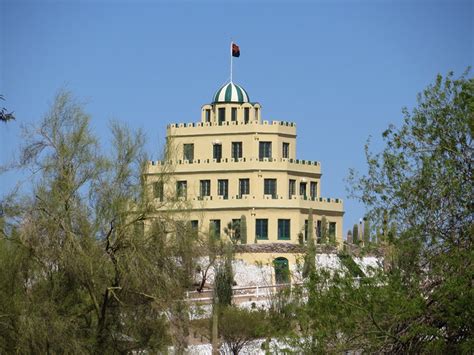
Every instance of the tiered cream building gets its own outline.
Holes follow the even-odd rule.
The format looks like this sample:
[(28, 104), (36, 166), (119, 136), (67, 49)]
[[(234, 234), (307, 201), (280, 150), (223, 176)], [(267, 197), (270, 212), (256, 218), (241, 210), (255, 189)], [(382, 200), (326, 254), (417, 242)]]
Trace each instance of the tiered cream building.
[[(167, 196), (175, 196), (179, 199), (188, 201), (191, 223), (202, 232), (206, 232), (211, 228), (222, 238), (226, 237), (223, 230), (229, 222), (238, 223), (242, 215), (246, 216), (247, 244), (284, 243), (299, 244), (305, 236), (309, 209), (313, 211), (317, 235), (322, 215), (328, 220), (328, 231), (342, 246), (343, 230), (343, 200), (321, 197), (321, 167), (319, 162), (297, 159), (296, 138), (296, 124), (292, 122), (262, 120), (262, 107), (258, 102), (251, 102), (246, 90), (231, 81), (218, 90), (214, 96), (212, 103), (204, 105), (201, 110), (201, 118), (198, 122), (169, 124), (167, 128), (167, 138), (176, 149), (175, 157), (172, 157), (173, 178), (161, 187), (159, 177), (162, 171), (163, 161), (150, 161), (147, 177), (149, 182), (154, 183), (154, 198), (161, 200)], [(286, 258), (291, 263), (295, 261), (294, 255), (279, 255), (277, 247), (271, 256), (264, 253), (241, 255), (248, 261), (279, 259)]]

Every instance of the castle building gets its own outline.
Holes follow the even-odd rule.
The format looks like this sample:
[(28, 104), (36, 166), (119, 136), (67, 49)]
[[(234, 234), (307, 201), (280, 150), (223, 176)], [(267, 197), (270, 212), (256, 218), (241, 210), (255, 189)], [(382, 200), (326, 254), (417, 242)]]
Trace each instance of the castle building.
[(248, 262), (257, 261), (279, 260), (286, 264), (295, 262), (294, 253), (279, 250), (278, 244), (292, 244), (296, 246), (303, 242), (307, 233), (308, 212), (312, 209), (316, 235), (320, 235), (321, 221), (325, 215), (328, 236), (341, 246), (343, 239), (343, 200), (321, 197), (321, 166), (319, 162), (297, 159), (296, 138), (296, 124), (292, 122), (262, 120), (262, 105), (251, 101), (247, 91), (231, 81), (217, 90), (211, 103), (202, 106), (200, 121), (191, 123), (172, 123), (167, 126), (167, 139), (174, 148), (174, 155), (169, 158), (172, 164), (172, 179), (164, 183), (159, 179), (164, 161), (151, 161), (148, 166), (147, 180), (153, 187), (154, 198), (160, 201), (170, 195), (187, 202), (191, 225), (203, 232), (211, 230), (220, 238), (228, 238), (228, 224), (238, 225), (242, 216), (246, 219), (247, 239), (246, 244), (271, 245), (277, 246), (269, 253), (246, 253), (240, 256)]

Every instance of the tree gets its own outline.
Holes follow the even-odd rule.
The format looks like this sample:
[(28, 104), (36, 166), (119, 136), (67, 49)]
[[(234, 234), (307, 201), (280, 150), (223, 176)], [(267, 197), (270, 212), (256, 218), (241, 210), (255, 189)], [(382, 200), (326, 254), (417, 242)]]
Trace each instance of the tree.
[(363, 237), (364, 245), (365, 247), (369, 246), (369, 245), (371, 241), (371, 235), (369, 218), (365, 216), (364, 220)]
[(353, 244), (355, 244), (355, 245), (359, 244), (359, 234), (358, 225), (356, 224), (354, 224), (352, 232)]
[[(12, 120), (16, 119), (15, 118), (13, 114), (13, 112), (8, 112), (8, 110), (4, 107), (3, 106), (0, 110), (0, 121), (6, 122)], [(0, 100), (4, 101), (5, 100), (3, 95), (0, 95)]]
[[(368, 175), (360, 176), (352, 172), (353, 195), (361, 199), (366, 205), (373, 230), (382, 230), (381, 248), (384, 252), (384, 266), (374, 270), (361, 279), (354, 280), (353, 274), (356, 270), (348, 258), (341, 260), (350, 272), (342, 270), (330, 272), (320, 269), (303, 287), (308, 299), (306, 303), (293, 302), (293, 312), (298, 332), (288, 332), (284, 338), (303, 353), (334, 353), (357, 350), (366, 353), (470, 353), (474, 347), (474, 299), (472, 291), (472, 280), (474, 274), (472, 200), (474, 187), (472, 183), (474, 115), (474, 81), (465, 74), (456, 80), (451, 73), (444, 79), (440, 76), (418, 98), (418, 106), (410, 113), (404, 109), (405, 120), (400, 128), (391, 127), (382, 134), (387, 144), (380, 154), (371, 154), (367, 146)], [(354, 241), (359, 234), (356, 224), (353, 231)]]
[(307, 277), (316, 271), (316, 248), (314, 234), (314, 223), (313, 212), (311, 208), (308, 215), (307, 234), (307, 245), (304, 263), (303, 270), (303, 277)]
[(239, 220), (235, 220), (228, 223), (226, 227), (224, 227), (224, 233), (228, 236), (230, 241), (235, 244), (239, 242), (239, 241), (242, 242), (241, 237), (241, 221)]
[(246, 216), (244, 215), (242, 215), (240, 221), (240, 232), (241, 244), (247, 244), (247, 225)]
[(250, 343), (253, 340), (255, 340), (267, 335), (269, 327), (265, 320), (265, 311), (252, 311), (235, 307), (228, 307), (222, 311), (221, 318), (219, 325), (219, 332), (229, 352), (235, 355), (239, 354), (243, 347)]
[(328, 241), (328, 225), (327, 218), (324, 216), (322, 216), (321, 223), (320, 234), (321, 240), (321, 244), (326, 244)]
[(194, 234), (180, 233), (168, 227), (173, 224), (166, 213), (160, 213), (149, 197), (147, 184), (143, 178), (147, 160), (143, 149), (144, 137), (141, 132), (132, 132), (125, 126), (115, 123), (110, 124), (113, 138), (111, 154), (102, 153), (98, 140), (90, 130), (89, 117), (68, 92), (60, 92), (50, 111), (38, 127), (29, 131), (25, 139), (19, 166), (36, 173), (30, 179), (31, 185), (24, 195), (11, 195), (2, 202), (3, 223), (0, 253), (5, 255), (3, 262), (10, 266), (0, 269), (0, 284), (9, 286), (9, 293), (0, 292), (0, 314), (1, 352), (42, 353), (127, 352), (162, 349), (170, 343), (169, 328), (176, 339), (174, 329), (186, 329), (187, 306), (184, 295), (192, 280), (194, 254), (189, 251), (196, 250)]
[(347, 243), (352, 244), (353, 242), (353, 235), (351, 230), (348, 230), (346, 239), (347, 241)]
[(474, 81), (467, 73), (456, 79), (451, 72), (444, 78), (438, 74), (435, 82), (418, 95), (418, 106), (411, 111), (403, 109), (404, 121), (400, 128), (391, 125), (383, 134), (386, 145), (382, 153), (372, 154), (366, 145), (368, 172), (366, 176), (351, 175), (355, 195), (363, 201), (370, 210), (369, 217), (376, 226), (391, 231), (395, 254), (390, 275), (385, 281), (387, 286), (379, 288), (378, 293), (397, 285), (401, 297), (397, 297), (400, 309), (410, 305), (410, 312), (401, 318), (391, 313), (388, 306), (394, 302), (382, 299), (378, 300), (385, 310), (385, 314), (376, 314), (385, 324), (379, 323), (380, 331), (388, 335), (379, 347), (401, 352), (468, 352), (474, 346), (473, 333), (473, 315), (472, 278), (474, 265), (472, 261), (473, 239), (472, 199), (474, 194), (473, 175)]

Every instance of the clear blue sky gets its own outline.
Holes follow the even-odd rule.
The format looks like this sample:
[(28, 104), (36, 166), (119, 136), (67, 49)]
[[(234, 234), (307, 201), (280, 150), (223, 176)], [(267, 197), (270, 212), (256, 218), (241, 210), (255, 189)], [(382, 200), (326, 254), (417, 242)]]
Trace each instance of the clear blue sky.
[[(234, 80), (247, 90), (252, 101), (261, 102), (263, 119), (295, 121), (297, 125), (299, 158), (321, 161), (323, 174), (322, 196), (344, 198), (346, 213), (344, 230), (349, 229), (364, 213), (364, 206), (347, 198), (345, 178), (352, 167), (365, 171), (363, 147), (369, 135), (373, 136), (374, 150), (380, 149), (380, 133), (391, 123), (400, 124), (402, 106), (414, 107), (416, 94), (433, 81), (437, 73), (444, 74), (451, 70), (459, 74), (473, 63), (473, 2), (457, 0), (435, 1), (274, 1), (199, 1), (177, 2), (143, 1), (47, 1), (0, 0), (0, 91), (7, 99), (5, 105), (16, 113), (17, 121), (0, 126), (0, 163), (6, 163), (18, 151), (20, 124), (40, 121), (58, 89), (65, 86), (87, 103), (87, 111), (92, 115), (94, 128), (105, 145), (109, 136), (107, 125), (110, 119), (118, 119), (147, 132), (152, 153), (157, 152), (164, 139), (166, 123), (199, 121), (201, 105), (210, 102), (214, 91), (229, 78), (228, 44), (232, 38), (241, 46), (241, 57), (234, 61)], [(10, 174), (0, 176), (0, 196), (13, 186), (21, 176)]]

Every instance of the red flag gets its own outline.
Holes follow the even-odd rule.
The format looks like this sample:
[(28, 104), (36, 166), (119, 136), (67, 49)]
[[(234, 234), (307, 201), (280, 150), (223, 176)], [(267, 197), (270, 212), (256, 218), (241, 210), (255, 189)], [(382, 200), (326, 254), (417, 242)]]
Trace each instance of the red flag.
[(238, 45), (234, 43), (232, 43), (232, 56), (235, 57), (239, 57), (240, 55), (240, 49)]

